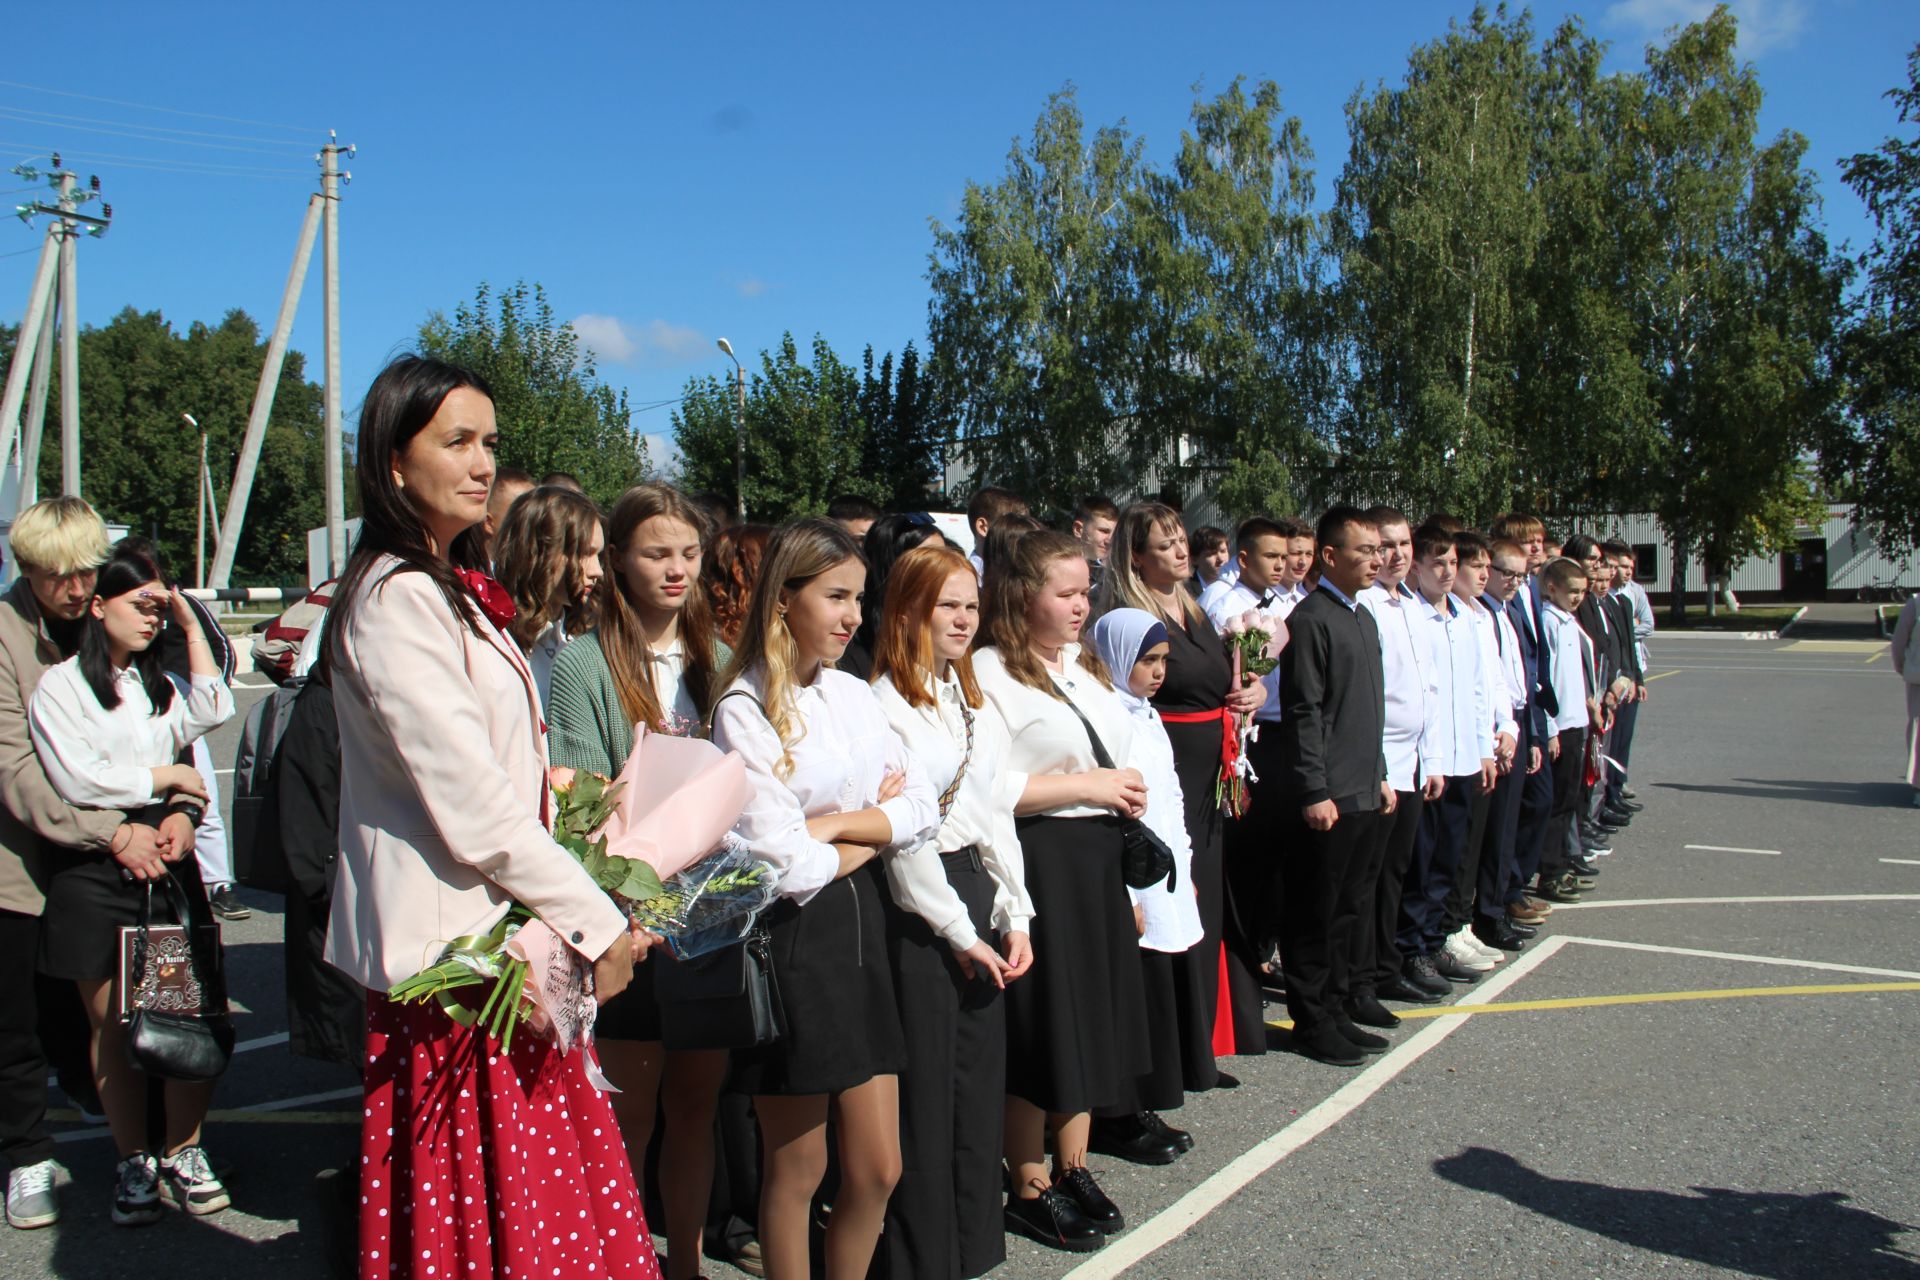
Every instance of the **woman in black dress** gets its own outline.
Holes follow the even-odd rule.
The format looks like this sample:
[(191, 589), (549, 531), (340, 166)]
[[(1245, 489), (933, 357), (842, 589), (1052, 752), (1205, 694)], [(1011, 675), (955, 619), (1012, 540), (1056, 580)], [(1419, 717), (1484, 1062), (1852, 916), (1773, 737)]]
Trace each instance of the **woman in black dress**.
[[(1216, 1068), (1215, 1054), (1264, 1053), (1265, 1039), (1258, 979), (1246, 974), (1228, 984), (1228, 1008), (1222, 1010), (1221, 975), (1246, 967), (1223, 942), (1232, 911), (1223, 869), (1224, 819), (1217, 792), (1227, 736), (1237, 732), (1237, 717), (1257, 709), (1265, 700), (1265, 688), (1248, 676), (1236, 690), (1226, 644), (1183, 585), (1191, 578), (1189, 543), (1178, 513), (1159, 503), (1134, 503), (1123, 510), (1112, 542), (1101, 608), (1135, 607), (1164, 621), (1170, 644), (1165, 682), (1154, 699), (1172, 743), (1193, 851), (1193, 876), (1205, 934), (1200, 944), (1175, 960), (1175, 986), (1181, 1045), (1180, 1071), (1187, 1091), (1236, 1086), (1239, 1081)], [(1126, 1138), (1109, 1130), (1102, 1136), (1110, 1141)], [(1156, 1063), (1156, 1076), (1168, 1072), (1166, 1064)]]

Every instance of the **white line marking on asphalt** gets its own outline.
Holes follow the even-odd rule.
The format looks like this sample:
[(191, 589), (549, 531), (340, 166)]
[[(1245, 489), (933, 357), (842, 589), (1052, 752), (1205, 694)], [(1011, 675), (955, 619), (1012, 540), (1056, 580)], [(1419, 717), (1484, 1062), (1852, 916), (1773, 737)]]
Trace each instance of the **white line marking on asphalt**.
[(1793, 666), (1746, 664), (1713, 664), (1697, 663), (1683, 659), (1674, 664), (1673, 671), (1721, 671), (1766, 672), (1804, 674), (1837, 674), (1868, 678), (1883, 678), (1874, 673), (1859, 671), (1857, 666), (1848, 668), (1833, 667)]
[(242, 689), (255, 690), (273, 688), (272, 681), (264, 679), (258, 682), (253, 682), (236, 678), (233, 682), (233, 687)]
[(216, 776), (227, 776), (232, 774), (236, 771), (230, 767), (226, 769), (216, 769), (214, 772)]
[(1608, 948), (1699, 958), (1746, 962), (1784, 967), (1790, 967), (1914, 980), (1920, 980), (1920, 973), (1899, 970), (1742, 953), (1736, 953), (1555, 934), (1573, 943)]
[[(1260, 1176), (1347, 1116), (1470, 1018), (1437, 1018), (1329, 1097), (1216, 1172), (1150, 1220), (1112, 1242), (1092, 1258), (1066, 1273), (1065, 1280), (1099, 1280), (1115, 1277), (1179, 1237)], [(1488, 1004), (1573, 939), (1564, 934), (1548, 938), (1455, 1003), (1462, 1005)]]
[(281, 1099), (255, 1104), (237, 1109), (250, 1112), (268, 1112), (301, 1108), (309, 1104), (363, 1097), (364, 1089), (361, 1085), (347, 1088)]
[(1782, 856), (1781, 851), (1752, 848), (1696, 844), (1688, 844), (1683, 846), (1686, 850), (1732, 852), (1776, 856)]
[(243, 1041), (235, 1045), (233, 1052), (237, 1053), (289, 1043), (290, 1036), (287, 1031), (274, 1034)]
[(1920, 866), (1920, 860), (1910, 859), (1888, 858), (1882, 858), (1877, 861), (1884, 863), (1902, 865)]
[(1848, 894), (1842, 895), (1701, 897), (1630, 899), (1556, 904), (1555, 912), (1585, 909), (1680, 905), (1689, 906), (1735, 904), (1794, 904), (1836, 902), (1878, 902), (1920, 901), (1920, 894)]

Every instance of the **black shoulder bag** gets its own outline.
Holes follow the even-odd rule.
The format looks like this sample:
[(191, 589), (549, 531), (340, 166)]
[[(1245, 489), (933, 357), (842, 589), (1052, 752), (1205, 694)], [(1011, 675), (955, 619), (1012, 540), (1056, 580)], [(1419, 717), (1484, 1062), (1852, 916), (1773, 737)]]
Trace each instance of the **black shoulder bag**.
[[(1142, 819), (1125, 817), (1122, 821), (1122, 878), (1131, 889), (1145, 889), (1165, 879), (1168, 892), (1173, 892), (1177, 883), (1177, 869), (1171, 849)], [(1111, 770), (1117, 768), (1090, 721), (1071, 698), (1062, 693), (1062, 698), (1085, 727), (1096, 760), (1100, 767)]]
[(211, 1082), (225, 1073), (236, 1038), (228, 1011), (217, 924), (196, 918), (180, 883), (169, 870), (160, 882), (181, 928), (154, 938), (151, 921), (155, 882), (147, 882), (137, 925), (122, 931), (127, 937), (122, 981), (129, 1013), (128, 1046), (133, 1064), (150, 1076), (186, 1082)]
[[(772, 962), (771, 939), (764, 925), (759, 922), (742, 942), (681, 962), (663, 956), (647, 961), (661, 964), (655, 976), (655, 995), (660, 1007), (663, 1044), (674, 1050), (721, 1050), (748, 1049), (776, 1042), (784, 1032), (784, 1011)], [(746, 690), (733, 690), (714, 703), (731, 696), (745, 696), (764, 712), (764, 706)], [(708, 734), (711, 738), (712, 716), (709, 712)]]

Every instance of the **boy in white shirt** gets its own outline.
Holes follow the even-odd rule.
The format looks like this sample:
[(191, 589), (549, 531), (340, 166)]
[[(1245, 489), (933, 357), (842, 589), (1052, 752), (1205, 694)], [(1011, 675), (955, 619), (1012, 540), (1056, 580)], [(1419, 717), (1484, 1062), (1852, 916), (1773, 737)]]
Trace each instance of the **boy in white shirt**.
[(1573, 615), (1585, 598), (1589, 581), (1581, 563), (1562, 557), (1548, 562), (1540, 573), (1546, 602), (1543, 620), (1556, 709), (1548, 714), (1549, 755), (1553, 772), (1554, 800), (1539, 870), (1539, 893), (1552, 901), (1576, 900), (1579, 889), (1569, 868), (1567, 850), (1579, 804), (1587, 731), (1596, 709), (1593, 702), (1594, 658), (1592, 643)]
[(1483, 715), (1491, 716), (1495, 770), (1494, 785), (1473, 795), (1468, 838), (1445, 901), (1448, 952), (1472, 969), (1481, 961), (1497, 963), (1505, 958), (1504, 950), (1482, 943), (1473, 930), (1476, 902), (1485, 897), (1478, 914), (1490, 917), (1497, 911), (1502, 915), (1499, 851), (1487, 848), (1496, 791), (1513, 770), (1520, 734), (1515, 710), (1525, 704), (1524, 692), (1516, 693), (1519, 681), (1511, 679), (1507, 656), (1519, 646), (1500, 632), (1504, 621), (1482, 601), (1493, 571), (1487, 540), (1473, 530), (1455, 533), (1457, 568), (1452, 593), (1454, 605), (1469, 619), (1480, 653)]
[(1448, 936), (1444, 904), (1469, 838), (1474, 795), (1491, 789), (1495, 775), (1493, 724), (1480, 648), (1470, 616), (1451, 595), (1458, 566), (1453, 533), (1429, 524), (1415, 531), (1413, 581), (1420, 598), (1413, 607), (1417, 626), (1427, 637), (1438, 687), (1438, 768), (1447, 781), (1438, 798), (1423, 807), (1421, 824), (1402, 897), (1397, 944), (1409, 973), (1423, 981), (1435, 976), (1454, 982), (1473, 983), (1483, 970), (1470, 966), (1443, 948)]

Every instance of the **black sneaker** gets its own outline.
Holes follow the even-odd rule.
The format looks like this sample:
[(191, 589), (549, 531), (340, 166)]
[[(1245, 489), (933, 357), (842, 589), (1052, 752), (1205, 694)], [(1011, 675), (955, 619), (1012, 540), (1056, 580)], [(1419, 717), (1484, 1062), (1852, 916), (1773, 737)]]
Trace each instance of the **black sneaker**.
[(137, 1152), (119, 1162), (111, 1218), (116, 1225), (127, 1226), (147, 1225), (159, 1221), (164, 1212), (160, 1199), (158, 1161), (148, 1152)]
[(1054, 1188), (1064, 1193), (1079, 1211), (1085, 1220), (1101, 1233), (1111, 1235), (1124, 1229), (1125, 1223), (1121, 1210), (1099, 1187), (1089, 1170), (1082, 1165), (1064, 1170), (1056, 1177)]
[(1452, 983), (1469, 984), (1479, 981), (1482, 974), (1466, 968), (1445, 951), (1440, 951), (1429, 960), (1438, 975)]
[(1014, 1196), (1008, 1199), (1004, 1213), (1006, 1230), (1052, 1247), (1073, 1252), (1090, 1252), (1105, 1246), (1105, 1234), (1088, 1221), (1071, 1199), (1060, 1190), (1049, 1188), (1030, 1200)]
[(1139, 1121), (1144, 1128), (1169, 1141), (1182, 1152), (1192, 1151), (1194, 1145), (1194, 1140), (1190, 1132), (1170, 1125), (1157, 1112), (1145, 1111), (1139, 1114)]
[(1436, 996), (1444, 996), (1451, 993), (1451, 987), (1438, 970), (1434, 958), (1416, 954), (1410, 957), (1403, 963), (1402, 979), (1414, 987)]
[(235, 921), (247, 920), (251, 917), (251, 910), (237, 898), (232, 885), (221, 885), (209, 895), (209, 904), (214, 913), (226, 920)]

